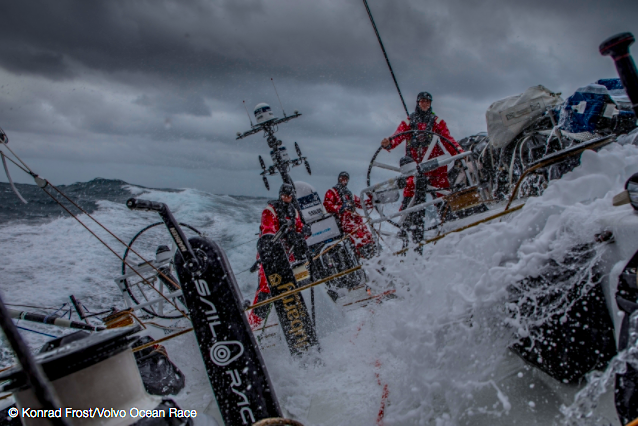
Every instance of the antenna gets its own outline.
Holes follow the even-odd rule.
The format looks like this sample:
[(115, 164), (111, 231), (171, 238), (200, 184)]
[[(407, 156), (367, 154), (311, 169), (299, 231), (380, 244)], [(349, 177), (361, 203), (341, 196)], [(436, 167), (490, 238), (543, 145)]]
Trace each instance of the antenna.
[(275, 91), (281, 107), (282, 111), (284, 115), (284, 117), (286, 117), (285, 110), (284, 112), (283, 106), (280, 99), (274, 83), (274, 79), (272, 78), (271, 77), (271, 81), (273, 85), (273, 87)]
[(251, 127), (255, 127), (254, 126), (250, 117), (250, 114), (249, 114), (245, 104), (245, 100), (243, 101), (244, 107), (245, 109), (251, 125)]
[(367, 0), (363, 0), (366, 9), (372, 25), (376, 35), (382, 51), (385, 58), (395, 85), (405, 110), (407, 116), (410, 115), (407, 108), (394, 73), (392, 68), (387, 54), (383, 44), (379, 33), (368, 5)]

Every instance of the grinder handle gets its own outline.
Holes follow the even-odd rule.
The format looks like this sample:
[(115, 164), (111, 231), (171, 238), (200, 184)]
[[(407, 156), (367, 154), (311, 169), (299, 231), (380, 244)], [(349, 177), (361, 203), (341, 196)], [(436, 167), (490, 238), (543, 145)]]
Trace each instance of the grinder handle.
[(600, 53), (605, 56), (609, 55), (614, 59), (617, 71), (623, 85), (632, 104), (633, 113), (638, 117), (638, 73), (634, 62), (628, 47), (636, 41), (632, 33), (627, 32), (618, 34), (607, 39), (599, 47)]

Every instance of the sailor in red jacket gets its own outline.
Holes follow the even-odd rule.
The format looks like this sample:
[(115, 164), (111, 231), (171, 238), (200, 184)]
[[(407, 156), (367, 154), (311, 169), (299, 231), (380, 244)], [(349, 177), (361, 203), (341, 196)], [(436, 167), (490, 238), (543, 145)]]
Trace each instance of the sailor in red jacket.
[(369, 230), (363, 222), (362, 217), (356, 213), (356, 208), (362, 208), (360, 199), (350, 191), (347, 187), (349, 180), (349, 175), (346, 171), (339, 173), (338, 180), (338, 184), (326, 192), (323, 204), (327, 212), (335, 215), (340, 222), (342, 230), (345, 234), (349, 234), (351, 240), (359, 257), (371, 258), (375, 251), (375, 243)]
[[(414, 112), (399, 125), (394, 135), (412, 130), (427, 130), (441, 135), (440, 142), (448, 153), (453, 156), (465, 152), (450, 134), (445, 121), (439, 118), (431, 109), (432, 97), (428, 92), (420, 92), (417, 97), (417, 104)], [(412, 134), (408, 133), (392, 139), (386, 138), (382, 140), (381, 144), (388, 152), (406, 140), (406, 156), (411, 158), (418, 164), (422, 162), (430, 147), (433, 137), (429, 134)], [(443, 166), (426, 174), (430, 185), (439, 188), (450, 188), (447, 173), (447, 166)], [(414, 177), (409, 177), (404, 192), (404, 197), (413, 197), (415, 193)], [(441, 156), (445, 154), (438, 143), (432, 147), (427, 160)]]
[[(401, 161), (412, 159), (418, 164), (425, 160), (436, 158), (445, 154), (441, 146), (452, 156), (462, 153), (463, 150), (450, 134), (445, 121), (440, 119), (431, 109), (432, 97), (428, 92), (420, 92), (417, 97), (417, 104), (414, 112), (399, 125), (394, 135), (412, 130), (426, 130), (441, 135), (439, 139), (440, 143), (434, 143), (434, 135), (427, 133), (407, 133), (392, 139), (388, 138), (383, 139), (381, 143), (382, 147), (389, 151), (395, 148), (404, 141), (406, 141), (406, 158)], [(447, 166), (443, 166), (417, 177), (408, 177), (403, 193), (404, 197), (401, 209), (405, 209), (414, 196), (414, 205), (426, 202), (426, 190), (428, 186), (436, 188), (446, 189), (450, 187), (447, 172)], [(425, 216), (425, 210), (409, 214), (404, 223), (406, 230), (411, 230), (414, 242), (420, 242), (424, 235), (424, 227), (423, 220)]]
[[(304, 255), (303, 251), (305, 243), (304, 238), (310, 235), (310, 226), (303, 224), (299, 212), (293, 205), (292, 201), (294, 194), (294, 187), (289, 184), (282, 184), (279, 191), (279, 200), (275, 200), (269, 201), (267, 206), (262, 212), (260, 228), (260, 237), (269, 234), (276, 234), (280, 229), (284, 222), (288, 222), (288, 227), (281, 239), (287, 249), (292, 249), (289, 259), (292, 263), (295, 259), (295, 253), (298, 257)], [(254, 299), (253, 304), (263, 301), (269, 297), (270, 291), (263, 267), (260, 263), (259, 268), (259, 285)], [(248, 317), (249, 321), (252, 326), (258, 326), (266, 316), (270, 308), (269, 304), (265, 306), (252, 310)]]

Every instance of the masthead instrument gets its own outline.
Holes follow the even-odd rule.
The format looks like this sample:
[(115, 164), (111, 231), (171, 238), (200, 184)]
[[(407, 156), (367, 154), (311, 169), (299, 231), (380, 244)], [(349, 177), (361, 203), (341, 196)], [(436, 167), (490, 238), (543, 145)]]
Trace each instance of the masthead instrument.
[(302, 155), (299, 145), (295, 141), (295, 148), (298, 158), (290, 159), (286, 149), (282, 141), (276, 138), (274, 134), (278, 129), (279, 124), (284, 123), (301, 116), (299, 112), (295, 110), (293, 115), (286, 116), (284, 111), (284, 118), (279, 118), (275, 117), (269, 105), (265, 103), (261, 103), (255, 106), (254, 113), (257, 125), (251, 125), (252, 129), (244, 133), (238, 132), (236, 139), (237, 141), (246, 137), (263, 131), (269, 147), (273, 165), (266, 167), (264, 160), (259, 155), (259, 160), (262, 170), (261, 175), (268, 191), (270, 187), (266, 176), (279, 173), (281, 175), (283, 182), (294, 185), (291, 177), (288, 172), (290, 168), (304, 164), (310, 175), (311, 171), (307, 158)]

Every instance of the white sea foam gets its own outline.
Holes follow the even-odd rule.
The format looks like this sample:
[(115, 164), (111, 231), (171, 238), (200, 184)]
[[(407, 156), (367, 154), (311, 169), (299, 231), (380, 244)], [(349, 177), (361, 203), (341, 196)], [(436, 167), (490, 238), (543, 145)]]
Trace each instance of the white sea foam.
[[(522, 210), (500, 221), (484, 224), (427, 246), (422, 257), (410, 251), (406, 257), (385, 255), (365, 265), (374, 291), (394, 286), (399, 298), (348, 315), (347, 324), (321, 341), (320, 362), (309, 365), (292, 360), (282, 344), (263, 353), (283, 409), (303, 422), (318, 418), (324, 419), (311, 424), (372, 425), (377, 421), (385, 385), (388, 393), (384, 411), (385, 425), (538, 424), (559, 424), (564, 418), (559, 406), (570, 405), (578, 388), (565, 387), (525, 364), (506, 348), (516, 340), (515, 332), (525, 333), (526, 324), (512, 322), (504, 309), (508, 286), (528, 276), (536, 276), (548, 259), (559, 259), (574, 245), (591, 241), (603, 228), (602, 218), (627, 213), (628, 206), (612, 208), (611, 197), (622, 190), (625, 180), (638, 170), (638, 148), (614, 144), (598, 152), (584, 152), (581, 166), (549, 186), (542, 197), (530, 199)], [(112, 278), (120, 273), (121, 263), (72, 219), (62, 218), (43, 224), (8, 224), (0, 227), (0, 244), (6, 248), (0, 269), (4, 299), (10, 303), (60, 306), (73, 293), (95, 310), (122, 303)], [(236, 247), (241, 243), (255, 239), (264, 200), (211, 195), (195, 190), (171, 191), (135, 189), (136, 196), (167, 203), (178, 220), (193, 225), (226, 248), (236, 274), (254, 263), (255, 241)], [(130, 212), (124, 205), (103, 201), (94, 216), (128, 242), (141, 227), (160, 220), (154, 213)], [(187, 372), (189, 399), (205, 405), (212, 399), (202, 379), (201, 361), (192, 361), (192, 366), (184, 365), (199, 355), (183, 339), (167, 345), (175, 361)], [(237, 275), (244, 296), (251, 299), (257, 283), (256, 275), (245, 272)], [(597, 414), (615, 424), (614, 414), (603, 410)], [(98, 230), (98, 234), (115, 247), (113, 238)], [(45, 339), (29, 335), (33, 347)]]

